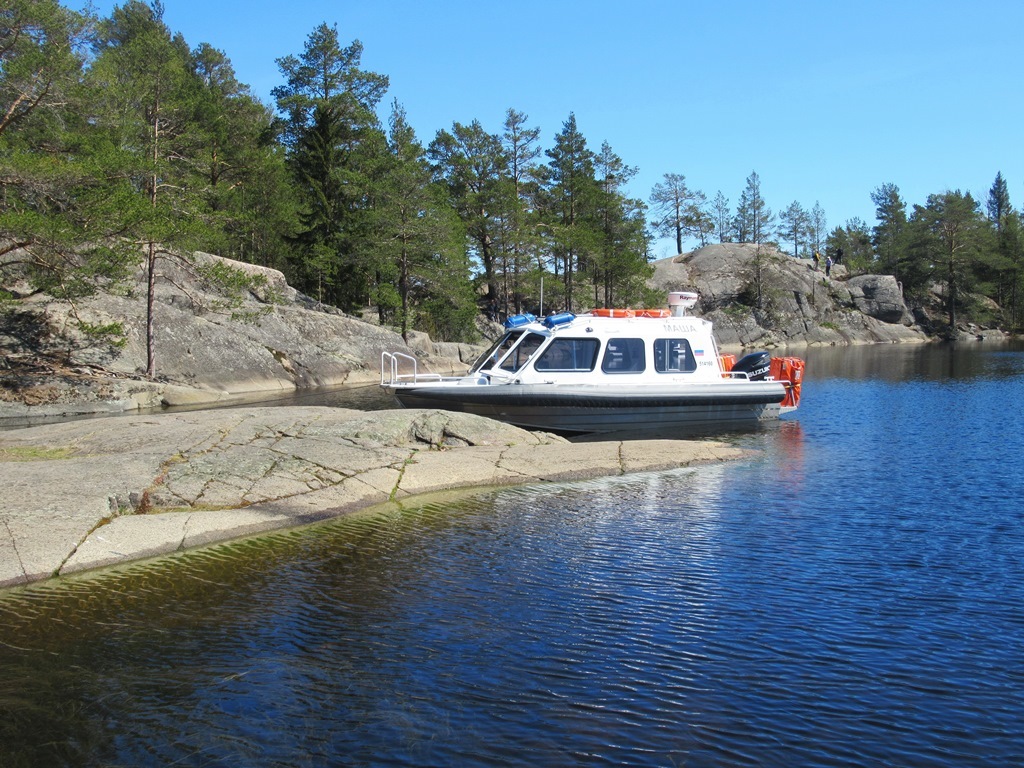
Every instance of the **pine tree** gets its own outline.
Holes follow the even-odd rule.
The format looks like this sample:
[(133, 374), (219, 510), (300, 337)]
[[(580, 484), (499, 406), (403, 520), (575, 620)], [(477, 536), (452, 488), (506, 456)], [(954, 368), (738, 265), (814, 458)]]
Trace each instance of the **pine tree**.
[(1008, 304), (1010, 325), (1015, 328), (1020, 326), (1022, 312), (1021, 297), (1024, 292), (1024, 242), (1022, 238), (1021, 216), (1011, 205), (1007, 182), (999, 171), (989, 192), (986, 208), (989, 220), (995, 229), (996, 241), (996, 251), (993, 258), (997, 284), (996, 295), (1000, 305)]
[(96, 59), (90, 71), (91, 84), (102, 94), (96, 119), (126, 151), (131, 173), (145, 200), (145, 206), (135, 206), (130, 234), (144, 248), (147, 289), (147, 358), (146, 375), (155, 376), (155, 298), (159, 258), (177, 258), (177, 250), (205, 241), (198, 212), (199, 202), (187, 182), (192, 121), (198, 83), (191, 68), (190, 53), (182, 37), (173, 36), (162, 20), (163, 4), (156, 2), (149, 6), (137, 0), (129, 0), (102, 24)]
[(374, 220), (375, 244), (381, 251), (380, 264), (390, 266), (396, 278), (398, 293), (398, 320), (403, 338), (408, 341), (408, 333), (413, 322), (432, 333), (433, 338), (449, 340), (469, 340), (466, 329), (472, 329), (475, 306), (466, 263), (460, 241), (460, 227), (450, 211), (444, 204), (443, 194), (433, 183), (424, 151), (407, 121), (404, 110), (395, 102), (392, 111), (388, 141), (389, 159), (375, 194)]
[(1022, 299), (1024, 295), (1024, 225), (1020, 212), (1015, 211), (1006, 216), (999, 233), (999, 251), (1009, 262), (1006, 275), (1007, 289), (1003, 296), (1008, 305), (1007, 321), (1011, 329), (1019, 330), (1024, 322), (1024, 309)]
[(652, 224), (656, 233), (666, 237), (674, 237), (676, 244), (676, 253), (683, 253), (683, 236), (691, 231), (697, 218), (699, 198), (696, 192), (690, 190), (686, 183), (684, 174), (666, 173), (662, 181), (655, 185), (651, 193), (652, 214), (657, 217)]
[[(329, 103), (320, 103), (314, 109), (311, 124), (299, 137), (291, 155), (291, 171), (300, 196), (306, 203), (299, 215), (300, 231), (294, 240), (302, 246), (303, 259), (294, 265), (294, 272), (301, 286), (308, 290), (321, 302), (328, 300), (334, 303), (340, 298), (333, 292), (342, 263), (338, 256), (342, 248), (340, 240), (345, 212), (343, 132), (340, 115)], [(356, 277), (349, 273), (348, 279)]]
[(642, 201), (630, 199), (625, 195), (625, 187), (636, 174), (636, 169), (626, 165), (605, 141), (595, 160), (595, 173), (600, 189), (597, 199), (597, 213), (600, 229), (600, 243), (590, 264), (594, 291), (594, 304), (609, 307), (637, 302), (644, 303), (644, 280), (654, 272), (645, 259), (649, 243), (645, 227), (645, 207)]
[(92, 92), (90, 123), (115, 150), (103, 171), (107, 178), (127, 178), (136, 195), (121, 195), (122, 235), (143, 249), (147, 301), (146, 324), (147, 358), (146, 375), (156, 375), (155, 346), (156, 307), (155, 299), (160, 263), (170, 262), (222, 293), (224, 309), (236, 303), (258, 279), (220, 263), (200, 264), (193, 257), (194, 252), (220, 240), (218, 232), (222, 222), (212, 215), (207, 172), (211, 172), (208, 149), (209, 128), (224, 112), (209, 112), (211, 105), (204, 90), (204, 73), (181, 35), (173, 35), (162, 20), (163, 5), (155, 0), (150, 6), (138, 0), (129, 0), (101, 24), (94, 60), (87, 75)]
[(469, 125), (453, 122), (452, 131), (439, 131), (429, 147), (428, 155), (433, 165), (435, 177), (446, 185), (449, 201), (463, 223), (470, 242), (471, 250), (480, 265), (486, 290), (486, 313), (492, 320), (498, 317), (499, 295), (499, 280), (495, 247), (499, 232), (499, 223), (496, 213), (500, 207), (501, 187), (504, 177), (505, 160), (500, 137), (487, 132), (478, 120), (473, 120)]
[(878, 222), (872, 231), (872, 242), (880, 269), (894, 276), (898, 281), (902, 280), (901, 266), (907, 259), (906, 231), (907, 227), (906, 206), (896, 185), (889, 183), (881, 186), (871, 193), (871, 198), (876, 207), (876, 218)]
[(753, 243), (759, 245), (771, 239), (774, 233), (775, 216), (762, 197), (760, 178), (756, 172), (752, 172), (748, 178), (737, 208), (737, 229), (741, 233), (739, 241)]
[(694, 199), (689, 209), (689, 214), (687, 221), (688, 233), (697, 239), (701, 248), (709, 244), (709, 237), (716, 231), (716, 224), (712, 209), (703, 191), (697, 190), (694, 193)]
[(63, 108), (80, 81), (83, 59), (83, 50), (91, 33), (92, 18), (61, 7), (57, 0), (7, 0), (0, 12), (0, 136), (35, 115), (46, 112), (50, 117), (63, 113)]
[(207, 223), (209, 233), (205, 250), (236, 259), (269, 266), (284, 267), (285, 238), (296, 228), (296, 202), (288, 180), (271, 110), (254, 97), (247, 86), (238, 82), (231, 63), (222, 52), (203, 42), (192, 54), (193, 69), (199, 83), (188, 160), (193, 177), (190, 181), (202, 198), (202, 208), (199, 213)]
[(500, 237), (500, 250), (502, 254), (502, 309), (506, 316), (522, 312), (527, 288), (524, 281), (538, 249), (537, 226), (539, 222), (537, 207), (540, 173), (537, 161), (541, 153), (539, 142), (540, 128), (527, 128), (528, 115), (510, 108), (507, 112), (501, 139), (503, 159), (505, 163), (499, 195)]
[(986, 206), (989, 219), (995, 226), (998, 232), (1012, 211), (1007, 183), (999, 171), (990, 189)]
[(990, 188), (986, 204), (987, 217), (994, 234), (994, 247), (982, 257), (976, 271), (982, 284), (979, 288), (993, 297), (1001, 305), (1010, 304), (1010, 316), (1016, 314), (1013, 308), (1016, 293), (1014, 287), (1020, 281), (1019, 265), (1015, 252), (1016, 248), (1015, 233), (1011, 223), (1015, 213), (1011, 204), (1008, 186), (1000, 171)]
[(915, 206), (911, 222), (914, 235), (913, 241), (918, 264), (932, 265), (931, 269), (923, 270), (929, 276), (933, 275), (945, 284), (947, 313), (950, 333), (955, 333), (957, 319), (963, 297), (972, 289), (973, 271), (979, 257), (985, 250), (989, 233), (986, 222), (977, 203), (970, 194), (957, 191), (929, 195), (926, 206)]
[(811, 211), (809, 222), (809, 235), (813, 251), (821, 253), (822, 245), (826, 237), (827, 223), (825, 212), (817, 200)]
[(725, 197), (723, 193), (719, 190), (712, 202), (712, 216), (714, 224), (714, 230), (717, 234), (719, 244), (731, 241), (732, 223), (730, 216), (731, 209), (729, 200)]
[(333, 303), (349, 310), (367, 303), (376, 267), (361, 247), (369, 226), (373, 181), (386, 150), (386, 140), (374, 110), (389, 86), (387, 77), (360, 69), (362, 45), (358, 40), (342, 49), (336, 26), (320, 25), (308, 36), (302, 56), (285, 56), (276, 61), (287, 83), (272, 90), (278, 109), (287, 117), (283, 137), (297, 189), (302, 221), (294, 241), (301, 247), (292, 269), (300, 288), (317, 291)]
[(798, 258), (800, 250), (800, 242), (808, 236), (809, 226), (809, 217), (806, 211), (797, 201), (793, 201), (787, 208), (780, 213), (780, 234), (784, 234), (793, 244), (793, 257)]
[(753, 263), (752, 276), (755, 298), (755, 306), (759, 309), (764, 308), (763, 272), (764, 257), (761, 245), (772, 236), (775, 217), (766, 204), (761, 194), (760, 178), (755, 171), (747, 179), (747, 184), (741, 196), (737, 212), (738, 229), (741, 234), (741, 242), (748, 241), (756, 245)]
[(551, 174), (546, 191), (546, 218), (552, 231), (554, 257), (561, 268), (564, 308), (573, 312), (576, 301), (576, 280), (578, 272), (584, 272), (600, 240), (600, 235), (594, 221), (595, 201), (599, 188), (595, 178), (594, 155), (587, 147), (586, 139), (578, 129), (574, 113), (570, 113), (560, 133), (556, 135), (554, 147), (547, 152)]
[(347, 47), (341, 48), (336, 25), (321, 24), (309, 34), (301, 56), (290, 55), (278, 59), (277, 64), (287, 83), (271, 90), (279, 110), (286, 115), (285, 143), (290, 146), (296, 143), (313, 121), (315, 108), (319, 105), (329, 105), (341, 115), (344, 123), (353, 129), (347, 137), (351, 142), (358, 139), (359, 129), (368, 126), (376, 127), (377, 122), (374, 111), (389, 87), (388, 77), (360, 69), (363, 47), (361, 41), (355, 40)]
[[(94, 18), (62, 8), (55, 0), (10, 0), (0, 13), (0, 175), (3, 179), (3, 193), (0, 197), (0, 274), (23, 279), (33, 289), (70, 302), (125, 277), (132, 262), (131, 250), (108, 238), (123, 229), (134, 193), (131, 183), (121, 174), (108, 172), (119, 151), (90, 120), (91, 96), (83, 81), (87, 48), (94, 40)], [(98, 329), (79, 321), (80, 330), (117, 332), (117, 328)]]

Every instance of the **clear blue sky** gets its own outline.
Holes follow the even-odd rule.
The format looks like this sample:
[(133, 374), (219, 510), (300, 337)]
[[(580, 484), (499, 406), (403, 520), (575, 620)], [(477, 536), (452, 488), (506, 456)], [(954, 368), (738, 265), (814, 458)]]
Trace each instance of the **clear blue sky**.
[[(734, 207), (752, 170), (758, 173), (768, 207), (777, 212), (795, 200), (808, 209), (819, 201), (832, 228), (856, 216), (874, 225), (871, 191), (885, 183), (896, 183), (909, 207), (949, 188), (969, 191), (983, 202), (998, 171), (1008, 180), (1012, 204), (1024, 205), (1024, 45), (1024, 2), (1017, 0), (801, 0), (792, 2), (764, 0), (588, 0), (165, 0), (165, 23), (194, 47), (205, 41), (229, 56), (238, 78), (270, 105), (270, 90), (282, 82), (276, 58), (302, 52), (309, 33), (320, 23), (336, 24), (343, 46), (358, 38), (364, 45), (362, 67), (390, 77), (390, 90), (380, 106), (384, 121), (397, 99), (424, 145), (441, 129), (478, 119), (488, 131), (499, 133), (507, 107), (527, 113), (548, 149), (571, 111), (595, 152), (605, 140), (628, 165), (639, 168), (629, 194), (645, 200), (665, 173), (679, 173), (711, 199), (720, 189)], [(106, 16), (118, 2), (94, 0), (97, 11)], [(659, 241), (655, 256), (672, 255), (672, 242)]]

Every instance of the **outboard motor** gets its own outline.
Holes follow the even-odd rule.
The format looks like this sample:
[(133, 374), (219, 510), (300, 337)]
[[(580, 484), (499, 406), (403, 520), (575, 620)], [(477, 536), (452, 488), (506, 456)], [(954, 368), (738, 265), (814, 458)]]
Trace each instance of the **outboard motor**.
[(769, 374), (771, 366), (771, 360), (769, 352), (765, 351), (748, 353), (732, 366), (731, 371), (746, 373), (749, 380), (756, 381), (765, 380)]

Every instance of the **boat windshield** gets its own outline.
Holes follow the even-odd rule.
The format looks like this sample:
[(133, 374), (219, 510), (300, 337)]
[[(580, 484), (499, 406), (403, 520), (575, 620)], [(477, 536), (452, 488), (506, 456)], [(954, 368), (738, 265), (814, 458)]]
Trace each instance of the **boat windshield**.
[(522, 336), (526, 332), (519, 330), (513, 330), (498, 338), (473, 364), (469, 369), (469, 373), (473, 374), (485, 368), (490, 369), (501, 360)]
[(505, 371), (514, 373), (518, 371), (524, 366), (543, 343), (546, 337), (537, 333), (529, 332), (524, 335), (521, 340), (501, 362), (499, 367)]
[(492, 346), (478, 358), (470, 368), (470, 374), (497, 367), (504, 371), (514, 373), (522, 368), (545, 341), (546, 337), (541, 334), (519, 330), (513, 330), (496, 340)]

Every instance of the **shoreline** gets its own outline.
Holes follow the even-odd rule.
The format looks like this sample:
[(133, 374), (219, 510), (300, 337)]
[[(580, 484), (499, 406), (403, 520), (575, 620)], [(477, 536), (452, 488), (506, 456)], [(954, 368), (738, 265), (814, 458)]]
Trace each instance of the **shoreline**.
[(443, 411), (396, 410), (361, 411), (325, 406), (258, 406), (79, 419), (0, 432), (0, 481), (8, 491), (0, 501), (0, 589), (14, 588), (329, 519), (390, 502), (400, 503), (425, 494), (544, 482), (559, 482), (678, 468), (744, 458), (749, 453), (728, 444), (707, 440), (601, 440), (574, 443), (554, 435), (532, 432), (480, 417)]
[[(360, 367), (335, 377), (325, 375), (318, 387), (301, 386), (286, 378), (266, 379), (256, 387), (250, 379), (244, 389), (225, 381), (222, 386), (200, 385), (193, 386), (177, 381), (149, 381), (142, 377), (128, 377), (101, 374), (96, 372), (40, 375), (37, 383), (21, 387), (17, 397), (0, 392), (0, 432), (69, 420), (181, 412), (187, 409), (233, 408), (305, 396), (313, 396), (343, 389), (376, 386), (380, 381), (380, 372)], [(840, 346), (835, 342), (792, 341), (786, 344), (767, 344), (757, 349), (794, 351), (797, 355), (810, 348)], [(465, 372), (466, 364), (450, 358), (427, 359), (431, 368), (445, 375)], [(841, 346), (867, 346), (896, 343), (913, 345), (939, 343), (937, 339), (909, 339), (896, 342), (864, 339), (847, 339)], [(719, 351), (740, 355), (755, 348), (734, 344), (718, 344)], [(1004, 337), (992, 342), (1005, 342)]]

